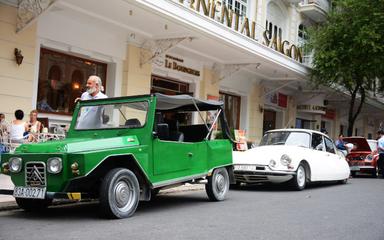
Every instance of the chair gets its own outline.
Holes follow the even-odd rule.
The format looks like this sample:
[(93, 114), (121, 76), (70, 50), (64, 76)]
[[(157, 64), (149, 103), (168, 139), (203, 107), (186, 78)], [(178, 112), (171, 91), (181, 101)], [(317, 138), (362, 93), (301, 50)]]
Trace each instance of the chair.
[(127, 119), (125, 123), (125, 126), (128, 128), (138, 128), (142, 126), (140, 122), (137, 118), (133, 118), (131, 119)]

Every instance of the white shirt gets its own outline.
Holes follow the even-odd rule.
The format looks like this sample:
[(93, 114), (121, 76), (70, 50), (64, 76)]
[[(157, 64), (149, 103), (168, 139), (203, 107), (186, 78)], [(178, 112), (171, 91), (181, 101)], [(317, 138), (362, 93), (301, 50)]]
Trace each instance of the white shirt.
[[(102, 115), (104, 110), (104, 106), (93, 106), (91, 107), (82, 107), (80, 110), (80, 115), (77, 120), (77, 124), (76, 129), (96, 129), (101, 127), (102, 123)], [(87, 92), (84, 92), (81, 97), (81, 100), (85, 100), (100, 99), (108, 98), (106, 95), (100, 92), (94, 96), (93, 96)]]
[(382, 136), (378, 141), (378, 148), (379, 146), (378, 151), (380, 153), (384, 153), (384, 150), (381, 149), (384, 149), (384, 136)]

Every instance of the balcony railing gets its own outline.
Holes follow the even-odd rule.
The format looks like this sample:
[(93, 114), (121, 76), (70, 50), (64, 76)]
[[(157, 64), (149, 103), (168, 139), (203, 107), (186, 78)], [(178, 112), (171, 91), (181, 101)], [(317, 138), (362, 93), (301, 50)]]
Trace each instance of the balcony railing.
[(315, 5), (320, 8), (324, 11), (328, 13), (330, 9), (330, 5), (329, 0), (302, 0), (300, 4), (302, 6), (311, 5)]

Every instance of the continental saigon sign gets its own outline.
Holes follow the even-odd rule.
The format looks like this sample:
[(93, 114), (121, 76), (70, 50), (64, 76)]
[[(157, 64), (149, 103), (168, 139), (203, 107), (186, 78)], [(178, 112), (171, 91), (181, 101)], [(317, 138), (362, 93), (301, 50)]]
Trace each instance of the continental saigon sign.
[[(210, 18), (215, 20), (228, 27), (256, 41), (258, 41), (255, 36), (256, 36), (256, 25), (255, 21), (252, 21), (245, 17), (241, 19), (238, 13), (229, 8), (219, 0), (173, 0), (180, 4)], [(263, 44), (293, 59), (297, 61), (302, 62), (302, 52), (300, 48), (293, 44), (290, 44), (289, 41), (280, 39), (276, 34), (271, 35), (269, 31), (265, 30), (263, 34), (263, 39), (262, 44)]]

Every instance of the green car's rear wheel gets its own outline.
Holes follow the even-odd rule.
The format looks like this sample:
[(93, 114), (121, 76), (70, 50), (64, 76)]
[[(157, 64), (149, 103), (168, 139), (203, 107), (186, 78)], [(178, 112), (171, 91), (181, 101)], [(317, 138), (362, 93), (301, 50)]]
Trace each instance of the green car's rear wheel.
[(208, 177), (208, 182), (205, 186), (206, 192), (208, 196), (211, 201), (220, 201), (224, 200), (227, 193), (229, 189), (230, 182), (229, 180), (229, 176), (227, 171), (226, 168), (217, 168), (219, 169), (215, 169), (210, 177)]
[(132, 216), (136, 210), (139, 202), (139, 198), (140, 192), (139, 183), (134, 173), (128, 169), (120, 168), (109, 170), (101, 185), (99, 198), (100, 202), (100, 209), (103, 216), (110, 218), (126, 218)]

